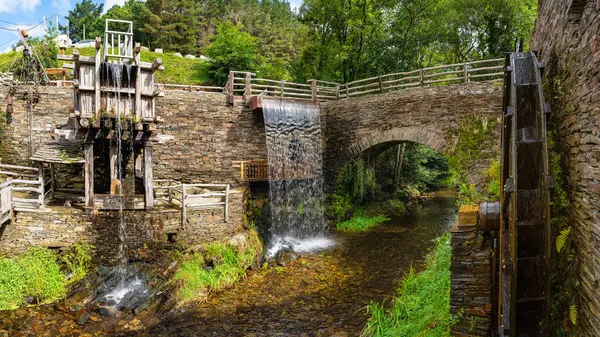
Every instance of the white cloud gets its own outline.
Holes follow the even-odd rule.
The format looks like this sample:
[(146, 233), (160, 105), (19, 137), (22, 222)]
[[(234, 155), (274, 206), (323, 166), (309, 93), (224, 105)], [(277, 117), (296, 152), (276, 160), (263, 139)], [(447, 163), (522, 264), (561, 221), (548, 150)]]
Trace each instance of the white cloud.
[[(104, 10), (105, 12), (111, 8), (115, 5), (123, 6), (125, 2), (125, 0), (105, 0)], [(1, 1), (3, 0), (0, 0)]]
[(41, 0), (0, 0), (0, 13), (5, 12), (11, 13), (19, 11), (27, 12), (34, 11), (36, 7), (41, 4)]
[(57, 9), (59, 14), (66, 15), (69, 9), (70, 10), (72, 8), (71, 5), (70, 0), (53, 0), (52, 2), (52, 6)]

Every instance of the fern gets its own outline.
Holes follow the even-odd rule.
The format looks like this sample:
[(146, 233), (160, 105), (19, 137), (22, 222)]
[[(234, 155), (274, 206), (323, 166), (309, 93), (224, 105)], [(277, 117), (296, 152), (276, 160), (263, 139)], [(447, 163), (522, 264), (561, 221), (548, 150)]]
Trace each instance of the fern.
[(559, 254), (566, 244), (569, 238), (571, 230), (570, 226), (560, 231), (560, 235), (557, 236), (556, 241), (556, 248)]
[(577, 324), (578, 312), (578, 308), (576, 304), (571, 304), (569, 310), (569, 317), (572, 324), (575, 325)]

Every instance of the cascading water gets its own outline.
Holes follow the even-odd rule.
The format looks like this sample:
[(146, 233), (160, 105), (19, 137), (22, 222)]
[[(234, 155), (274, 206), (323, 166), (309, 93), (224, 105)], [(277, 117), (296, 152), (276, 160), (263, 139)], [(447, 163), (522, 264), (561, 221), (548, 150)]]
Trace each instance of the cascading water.
[(262, 100), (268, 155), (271, 212), (270, 241), (267, 256), (272, 257), (281, 249), (290, 248), (298, 252), (310, 251), (330, 246), (333, 242), (324, 236), (326, 226), (323, 209), (322, 139), (319, 107), (313, 104), (276, 100)]
[[(114, 269), (106, 271), (104, 285), (98, 291), (97, 301), (106, 303), (116, 308), (126, 308), (136, 304), (141, 300), (147, 298), (148, 294), (145, 280), (139, 277), (136, 266), (127, 265), (126, 250), (126, 222), (124, 216), (124, 201), (123, 181), (124, 183), (123, 146), (122, 142), (123, 136), (123, 122), (125, 111), (122, 111), (121, 90), (123, 78), (123, 69), (125, 69), (127, 77), (127, 87), (130, 87), (131, 79), (131, 64), (124, 64), (120, 61), (115, 63), (107, 62), (106, 65), (107, 80), (109, 84), (114, 86), (115, 92), (113, 99), (113, 107), (115, 115), (115, 131), (117, 155), (116, 168), (118, 184), (117, 190), (119, 201), (119, 212), (118, 235), (119, 239), (118, 254), (119, 265)], [(130, 149), (133, 149), (133, 134), (129, 137), (130, 145)], [(135, 173), (132, 178), (135, 179)], [(125, 105), (125, 109), (129, 108)], [(129, 131), (133, 132), (133, 128)]]

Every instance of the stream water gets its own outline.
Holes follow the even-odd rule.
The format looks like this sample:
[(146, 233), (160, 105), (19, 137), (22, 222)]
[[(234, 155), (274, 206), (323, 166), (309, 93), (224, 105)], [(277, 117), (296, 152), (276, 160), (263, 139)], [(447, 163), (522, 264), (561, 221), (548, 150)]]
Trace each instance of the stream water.
[(211, 294), (206, 302), (185, 307), (181, 312), (165, 316), (150, 309), (139, 314), (113, 318), (94, 316), (83, 325), (77, 324), (83, 312), (76, 304), (62, 303), (55, 305), (19, 309), (11, 312), (0, 312), (0, 337), (15, 336), (81, 336), (133, 336), (166, 336), (171, 337), (236, 336), (268, 337), (275, 336), (307, 336), (326, 337), (358, 336), (368, 318), (365, 308), (371, 301), (387, 301), (394, 295), (398, 282), (413, 264), (419, 270), (425, 256), (433, 246), (433, 240), (449, 229), (457, 217), (454, 195), (450, 193), (439, 193), (409, 215), (396, 218), (365, 233), (349, 233), (333, 232), (329, 234), (335, 245), (319, 253), (303, 255), (300, 259), (283, 267), (251, 270), (246, 278), (230, 289)]
[(234, 288), (215, 294), (211, 299), (194, 310), (155, 324), (144, 332), (144, 336), (332, 336), (358, 336), (368, 317), (365, 308), (368, 303), (388, 299), (394, 294), (398, 282), (412, 265), (419, 268), (425, 256), (433, 245), (432, 240), (449, 230), (456, 217), (455, 197), (449, 193), (441, 193), (411, 214), (396, 218), (366, 233), (333, 233), (332, 238), (336, 242), (335, 246), (319, 254), (305, 256), (293, 264), (285, 267), (251, 272), (247, 279)]

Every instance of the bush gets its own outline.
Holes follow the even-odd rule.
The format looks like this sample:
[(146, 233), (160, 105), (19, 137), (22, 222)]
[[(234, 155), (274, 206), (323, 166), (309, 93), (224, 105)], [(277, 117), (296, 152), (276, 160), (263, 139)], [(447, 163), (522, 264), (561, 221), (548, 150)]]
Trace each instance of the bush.
[(362, 215), (358, 215), (349, 220), (343, 222), (337, 223), (337, 229), (341, 231), (353, 231), (351, 232), (365, 231), (381, 223), (389, 220), (390, 219), (383, 216), (370, 217)]
[(387, 336), (391, 337), (400, 336), (449, 336), (452, 319), (450, 312), (450, 271), (451, 255), (450, 238), (449, 233), (436, 240), (436, 246), (433, 252), (427, 256), (426, 268), (423, 272), (416, 274), (412, 268), (402, 281), (396, 295), (392, 301), (390, 310), (386, 308), (383, 304), (371, 303), (367, 309), (370, 316), (366, 326), (362, 332), (361, 336)]
[(60, 257), (60, 261), (64, 264), (67, 270), (68, 274), (67, 278), (69, 282), (75, 282), (84, 278), (87, 274), (92, 264), (92, 251), (94, 246), (84, 243), (79, 243), (74, 245)]
[(483, 198), (478, 192), (473, 184), (462, 183), (459, 188), (457, 199), (457, 203), (460, 207), (460, 205), (467, 205), (478, 204)]
[(205, 296), (210, 290), (219, 290), (231, 286), (245, 276), (246, 269), (252, 265), (256, 256), (260, 253), (260, 242), (255, 231), (248, 231), (252, 234), (243, 247), (237, 247), (227, 243), (214, 243), (207, 246), (204, 252), (200, 253), (193, 253), (187, 256), (173, 278), (182, 282), (179, 295), (184, 300), (190, 300)]
[(330, 202), (327, 206), (326, 215), (328, 218), (336, 223), (340, 222), (352, 208), (349, 197), (344, 196), (337, 194), (332, 194)]
[(40, 303), (51, 302), (64, 296), (66, 292), (66, 282), (65, 275), (61, 272), (59, 264), (57, 262), (57, 255), (45, 248), (31, 248), (26, 252), (17, 257), (12, 259), (0, 258), (0, 310), (10, 310), (15, 309), (22, 305), (26, 297), (33, 297)]

